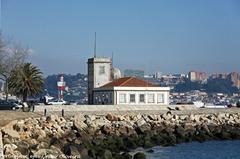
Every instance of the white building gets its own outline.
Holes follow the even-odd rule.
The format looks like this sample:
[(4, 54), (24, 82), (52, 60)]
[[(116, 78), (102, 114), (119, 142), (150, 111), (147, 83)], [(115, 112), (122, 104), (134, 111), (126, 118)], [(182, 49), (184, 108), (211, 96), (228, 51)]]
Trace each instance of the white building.
[(123, 77), (125, 78), (120, 78), (113, 81), (100, 87), (96, 88), (93, 89), (93, 104), (100, 104), (119, 105), (168, 105), (169, 103), (169, 94), (170, 88), (168, 87), (160, 87), (134, 77)]

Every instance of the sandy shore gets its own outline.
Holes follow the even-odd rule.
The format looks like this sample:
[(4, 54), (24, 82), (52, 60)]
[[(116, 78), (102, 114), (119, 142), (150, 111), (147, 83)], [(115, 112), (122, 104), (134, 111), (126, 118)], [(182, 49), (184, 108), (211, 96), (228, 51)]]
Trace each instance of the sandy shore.
[(18, 120), (27, 118), (31, 117), (35, 117), (34, 118), (42, 116), (42, 114), (41, 113), (31, 112), (27, 112), (11, 111), (0, 111), (0, 125), (1, 127), (5, 125), (11, 121), (14, 120)]

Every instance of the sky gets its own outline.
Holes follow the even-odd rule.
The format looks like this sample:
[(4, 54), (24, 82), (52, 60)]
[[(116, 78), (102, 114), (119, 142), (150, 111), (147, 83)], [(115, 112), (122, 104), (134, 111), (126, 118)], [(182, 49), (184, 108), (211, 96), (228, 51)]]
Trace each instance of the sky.
[(29, 47), (33, 50), (29, 60), (43, 71), (45, 75), (62, 73), (71, 74), (87, 72), (87, 59), (93, 56), (94, 44), (94, 33), (97, 32), (97, 56), (111, 57), (113, 52), (114, 58), (114, 65), (122, 70), (129, 68), (134, 69), (143, 69), (146, 73), (163, 72), (164, 74), (175, 73), (186, 73), (191, 70), (204, 71), (209, 73), (218, 72), (230, 72), (235, 71), (240, 72), (240, 0), (135, 0), (58, 0), (1, 0), (1, 30), (4, 36), (17, 42), (21, 42), (24, 46)]

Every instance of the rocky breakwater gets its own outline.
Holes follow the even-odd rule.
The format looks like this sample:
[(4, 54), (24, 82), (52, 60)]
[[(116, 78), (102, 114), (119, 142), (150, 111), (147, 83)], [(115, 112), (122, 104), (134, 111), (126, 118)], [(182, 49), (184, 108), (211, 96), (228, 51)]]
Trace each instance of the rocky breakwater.
[(197, 141), (231, 139), (240, 139), (240, 113), (228, 114), (224, 113), (216, 114), (188, 115), (173, 115), (171, 112), (159, 115), (117, 115), (109, 114), (105, 116), (85, 115), (79, 114), (73, 117), (67, 118), (60, 117), (53, 115), (47, 117), (35, 118), (30, 118), (23, 120), (19, 120), (13, 121), (1, 129), (3, 135), (4, 151), (5, 158), (11, 158), (14, 156), (20, 158), (87, 158), (110, 159), (112, 158), (127, 159), (133, 158), (128, 152), (136, 148), (141, 147), (148, 148), (159, 145), (166, 146), (173, 145), (184, 142)]

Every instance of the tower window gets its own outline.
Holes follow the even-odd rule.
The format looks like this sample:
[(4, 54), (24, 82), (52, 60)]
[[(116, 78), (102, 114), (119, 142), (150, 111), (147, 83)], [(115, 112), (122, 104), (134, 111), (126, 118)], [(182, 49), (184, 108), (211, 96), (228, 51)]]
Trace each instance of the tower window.
[(99, 73), (100, 75), (105, 74), (105, 66), (100, 66), (99, 69)]

